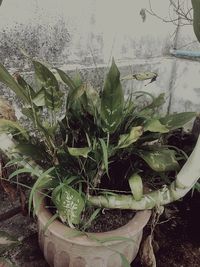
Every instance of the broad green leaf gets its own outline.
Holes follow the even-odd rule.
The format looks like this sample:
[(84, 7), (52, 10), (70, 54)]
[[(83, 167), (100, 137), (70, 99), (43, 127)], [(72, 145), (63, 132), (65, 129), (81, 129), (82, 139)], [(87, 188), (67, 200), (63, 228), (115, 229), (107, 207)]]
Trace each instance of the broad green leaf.
[(166, 126), (169, 130), (173, 130), (182, 127), (188, 122), (196, 116), (196, 113), (194, 112), (182, 112), (184, 113), (171, 114), (159, 119), (162, 124)]
[(32, 100), (35, 105), (39, 107), (41, 106), (45, 106), (46, 104), (46, 92), (44, 88), (41, 88), (35, 95), (33, 99)]
[(161, 122), (157, 119), (152, 119), (148, 121), (147, 120), (147, 124), (146, 122), (144, 126), (144, 131), (157, 132), (161, 133), (165, 133), (169, 132), (168, 128), (166, 128), (166, 126), (160, 123)]
[(86, 86), (85, 91), (87, 102), (87, 111), (91, 114), (95, 116), (96, 112), (99, 110), (100, 106), (100, 98), (98, 92), (93, 88), (91, 84), (87, 83)]
[(140, 72), (142, 73), (137, 73), (128, 75), (121, 78), (123, 79), (120, 80), (131, 80), (135, 79), (141, 81), (147, 80), (150, 79), (157, 79), (155, 78), (159, 75), (157, 73), (153, 72)]
[(71, 89), (73, 90), (77, 87), (76, 86), (72, 79), (63, 71), (57, 68), (56, 69), (56, 70), (58, 73), (63, 82)]
[(120, 135), (120, 138), (118, 142), (118, 148), (124, 148), (129, 146), (137, 141), (143, 133), (143, 127), (141, 126), (135, 126), (137, 127), (132, 127), (131, 131), (129, 132), (131, 133)]
[(84, 200), (78, 192), (72, 188), (64, 184), (60, 187), (58, 191), (56, 187), (52, 193), (52, 199), (58, 211), (58, 213), (60, 217), (63, 222), (67, 222), (70, 224), (68, 225), (79, 224), (80, 222), (80, 217), (83, 210), (85, 206)]
[(99, 138), (99, 139), (101, 146), (103, 154), (103, 160), (104, 166), (106, 170), (107, 175), (109, 175), (108, 172), (108, 150), (107, 146), (105, 142), (102, 138)]
[(175, 151), (167, 149), (156, 149), (158, 150), (145, 151), (141, 151), (140, 150), (139, 155), (154, 171), (160, 172), (176, 170), (179, 168), (179, 165), (176, 159), (175, 155)]
[(72, 79), (74, 84), (75, 84), (76, 88), (81, 86), (83, 83), (81, 76), (78, 70), (76, 70), (74, 75)]
[(19, 85), (23, 88), (24, 88), (24, 92), (26, 93), (29, 98), (29, 100), (31, 100), (30, 98), (33, 98), (35, 96), (35, 92), (31, 86), (26, 82), (20, 74), (16, 73), (15, 72), (14, 78), (15, 76), (15, 79)]
[(141, 112), (141, 113), (145, 113), (146, 111), (146, 110), (159, 108), (160, 107), (165, 103), (165, 93), (161, 93), (161, 94), (157, 96), (159, 97), (154, 97), (152, 102), (144, 108), (143, 109)]
[(0, 231), (0, 253), (4, 253), (3, 252), (8, 250), (8, 249), (13, 247), (19, 244), (20, 243), (17, 238), (11, 235), (4, 231)]
[(116, 130), (121, 121), (124, 105), (124, 96), (122, 88), (120, 81), (120, 73), (113, 59), (111, 68), (110, 69), (108, 73), (105, 81), (103, 90), (101, 98), (101, 114), (102, 124), (104, 131), (112, 133)]
[(4, 0), (0, 0), (0, 7), (1, 5), (3, 1)]
[(83, 109), (83, 107), (87, 105), (87, 101), (85, 93), (86, 87), (86, 86), (87, 85), (83, 84), (78, 87), (77, 86), (74, 90), (70, 90), (68, 94), (67, 101), (67, 106), (68, 108), (73, 110), (76, 114), (79, 114)]
[(9, 120), (4, 119), (0, 119), (0, 132), (7, 132), (14, 133), (18, 132), (19, 133), (23, 136), (28, 140), (29, 138), (27, 133), (25, 129), (17, 122)]
[(200, 42), (200, 1), (198, 0), (192, 0), (193, 12), (193, 26), (194, 32), (199, 42)]
[(24, 90), (24, 88), (19, 85), (6, 69), (3, 65), (0, 64), (0, 82), (1, 82), (5, 85), (9, 87), (12, 91), (26, 103), (29, 103), (29, 99), (27, 94)]
[(136, 173), (134, 174), (130, 177), (128, 183), (129, 181), (129, 185), (131, 189), (132, 194), (135, 200), (137, 201), (141, 199), (143, 194), (143, 185), (141, 176)]
[(55, 110), (61, 107), (62, 103), (62, 98), (63, 94), (59, 89), (58, 81), (56, 79), (53, 73), (45, 66), (39, 62), (37, 61), (33, 61), (33, 63), (35, 71), (36, 78), (40, 86), (40, 88), (44, 88), (46, 92), (45, 97), (45, 102), (47, 107), (53, 110)]
[(91, 150), (89, 147), (77, 148), (72, 147), (68, 147), (68, 151), (71, 156), (77, 157), (81, 156), (85, 158), (87, 158), (88, 154)]

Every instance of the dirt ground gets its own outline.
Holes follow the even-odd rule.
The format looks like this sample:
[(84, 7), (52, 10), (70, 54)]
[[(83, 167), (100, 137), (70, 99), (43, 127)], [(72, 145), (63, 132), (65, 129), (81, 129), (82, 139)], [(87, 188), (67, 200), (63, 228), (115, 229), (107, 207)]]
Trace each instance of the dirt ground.
[[(173, 204), (167, 206), (157, 225), (155, 229), (154, 236), (154, 250), (156, 259), (157, 267), (200, 267), (200, 193), (195, 192), (192, 198), (190, 193), (185, 197), (183, 201), (179, 201)], [(145, 265), (141, 263), (139, 255), (132, 264), (132, 267), (142, 267)], [(144, 238), (148, 235), (150, 226), (147, 226), (144, 231)]]

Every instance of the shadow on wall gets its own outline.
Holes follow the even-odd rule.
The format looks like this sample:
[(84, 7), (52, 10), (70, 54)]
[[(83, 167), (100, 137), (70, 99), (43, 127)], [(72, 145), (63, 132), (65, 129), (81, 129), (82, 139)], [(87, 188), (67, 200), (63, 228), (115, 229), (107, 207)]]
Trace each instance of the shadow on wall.
[(31, 57), (36, 57), (53, 63), (56, 62), (63, 63), (63, 57), (62, 55), (63, 49), (67, 47), (70, 40), (70, 36), (65, 24), (62, 19), (52, 26), (46, 25), (17, 24), (12, 28), (4, 28), (0, 33), (0, 62), (7, 67), (14, 68), (22, 68), (24, 72), (24, 70), (28, 70), (31, 68), (28, 64), (24, 67), (24, 57), (21, 49), (25, 50)]

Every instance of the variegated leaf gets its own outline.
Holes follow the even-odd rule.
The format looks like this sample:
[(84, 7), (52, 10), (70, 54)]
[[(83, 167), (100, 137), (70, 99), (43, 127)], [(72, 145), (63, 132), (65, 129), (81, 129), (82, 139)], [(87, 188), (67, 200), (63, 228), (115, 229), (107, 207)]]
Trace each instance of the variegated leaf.
[(136, 126), (138, 127), (133, 127), (130, 132), (131, 133), (120, 135), (120, 138), (118, 142), (118, 148), (124, 148), (130, 146), (131, 144), (136, 142), (140, 137), (143, 133), (143, 127), (141, 126)]
[(56, 79), (53, 73), (45, 66), (39, 62), (37, 61), (33, 61), (33, 63), (35, 71), (36, 78), (40, 87), (40, 88), (44, 88), (46, 93), (45, 94), (45, 103), (47, 107), (53, 110), (56, 110), (60, 108), (62, 104), (62, 98), (63, 94), (59, 89), (58, 81)]
[(122, 87), (120, 81), (120, 73), (113, 59), (111, 68), (110, 69), (107, 75), (104, 86), (101, 99), (101, 114), (102, 124), (104, 131), (112, 133), (116, 130), (121, 121), (124, 104), (124, 95), (122, 89)]
[(166, 126), (162, 124), (161, 124), (159, 120), (157, 119), (152, 119), (148, 121), (147, 122), (144, 126), (144, 131), (157, 132), (162, 133), (166, 133), (170, 131), (166, 128)]
[(52, 193), (52, 199), (58, 211), (60, 217), (63, 222), (68, 222), (70, 226), (73, 226), (73, 224), (79, 224), (80, 222), (80, 217), (85, 205), (84, 201), (80, 194), (77, 191), (65, 184), (61, 185), (60, 184), (57, 188), (56, 187)]
[(179, 165), (176, 159), (175, 155), (175, 151), (167, 149), (159, 149), (155, 150), (145, 151), (140, 151), (139, 154), (142, 159), (155, 171), (158, 172), (170, 171), (179, 169)]

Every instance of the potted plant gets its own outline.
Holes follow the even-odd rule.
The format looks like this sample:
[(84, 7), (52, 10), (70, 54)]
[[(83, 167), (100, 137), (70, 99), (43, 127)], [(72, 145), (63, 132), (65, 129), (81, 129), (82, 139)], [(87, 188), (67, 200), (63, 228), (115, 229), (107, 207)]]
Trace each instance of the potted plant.
[[(125, 100), (121, 84), (119, 71), (113, 59), (112, 65), (107, 75), (102, 91), (98, 92), (88, 83), (83, 82), (78, 74), (73, 79), (60, 69), (56, 69), (59, 76), (69, 89), (66, 102), (55, 75), (44, 65), (37, 61), (33, 61), (36, 76), (40, 89), (34, 90), (18, 73), (12, 77), (4, 67), (0, 65), (0, 80), (18, 95), (23, 102), (22, 113), (33, 122), (29, 129), (25, 129), (12, 115), (0, 119), (0, 149), (11, 159), (10, 164), (17, 164), (21, 167), (11, 174), (10, 179), (21, 173), (29, 173), (35, 178), (29, 200), (29, 210), (34, 197), (34, 205), (38, 219), (39, 231), (39, 243), (49, 264), (53, 266), (114, 266), (121, 266), (120, 260), (126, 264), (134, 259), (137, 253), (141, 239), (142, 231), (150, 216), (150, 210), (156, 206), (163, 205), (183, 197), (191, 188), (198, 178), (200, 171), (198, 161), (199, 141), (187, 162), (170, 185), (165, 185), (160, 189), (153, 191), (149, 188), (144, 188), (142, 178), (148, 182), (149, 177), (160, 177), (164, 174), (169, 177), (171, 173), (175, 174), (179, 169), (178, 157), (181, 153), (175, 149), (167, 148), (162, 138), (170, 131), (180, 127), (196, 115), (192, 112), (161, 116), (156, 111), (163, 102), (165, 97), (161, 94), (156, 99), (153, 95), (151, 102), (147, 104), (141, 104), (138, 100), (138, 92)], [(94, 206), (110, 209), (140, 210), (127, 224), (115, 230), (104, 233), (87, 233), (86, 226), (96, 217), (100, 210)], [(122, 194), (120, 188), (116, 188), (112, 181), (117, 184), (116, 172), (112, 173), (117, 164), (122, 168), (124, 162), (127, 167), (125, 184), (129, 192)], [(44, 206), (53, 204), (56, 209), (54, 215)], [(89, 222), (82, 223), (85, 217)], [(5, 107), (1, 102), (1, 106), (5, 112)], [(90, 216), (85, 215), (90, 209)], [(82, 235), (75, 227), (82, 230)], [(66, 107), (63, 114), (63, 103)], [(45, 200), (51, 197), (51, 202)], [(139, 91), (139, 96), (144, 95)]]
[[(32, 60), (38, 85), (34, 90), (18, 73), (13, 76), (0, 64), (0, 81), (11, 89), (22, 101), (22, 113), (33, 123), (26, 128), (17, 121), (12, 111), (4, 102), (0, 101), (0, 150), (8, 156), (11, 160), (8, 165), (17, 164), (18, 169), (11, 174), (10, 180), (21, 173), (29, 173), (33, 178), (29, 200), (29, 211), (34, 201), (34, 208), (38, 218), (39, 238), (40, 245), (48, 262), (52, 266), (122, 266), (128, 266), (137, 254), (142, 234), (142, 229), (148, 221), (150, 216), (150, 210), (155, 207), (164, 205), (181, 198), (191, 189), (198, 179), (200, 174), (199, 156), (200, 150), (200, 137), (193, 151), (184, 166), (180, 169), (179, 161), (183, 159), (183, 153), (175, 147), (168, 147), (165, 142), (165, 137), (169, 132), (181, 127), (196, 115), (192, 112), (161, 116), (157, 111), (164, 101), (162, 94), (157, 97), (147, 94), (151, 99), (150, 103), (138, 101), (145, 92), (136, 92), (125, 99), (121, 83), (119, 70), (113, 61), (104, 83), (103, 89), (98, 91), (93, 88), (90, 83), (82, 81), (81, 77), (77, 74), (72, 78), (60, 69), (55, 69), (57, 75), (39, 61)], [(137, 210), (136, 215), (127, 223), (118, 229), (101, 233), (89, 233), (87, 228), (100, 212), (100, 208), (119, 210)], [(165, 177), (162, 187), (153, 191), (150, 183), (157, 179), (161, 181)], [(195, 12), (194, 21), (195, 32), (198, 38), (198, 14)], [(60, 80), (67, 86), (67, 95), (60, 89)], [(120, 169), (125, 169), (125, 178), (120, 177)], [(133, 77), (141, 79), (141, 75)], [(47, 206), (54, 206), (50, 210)]]

